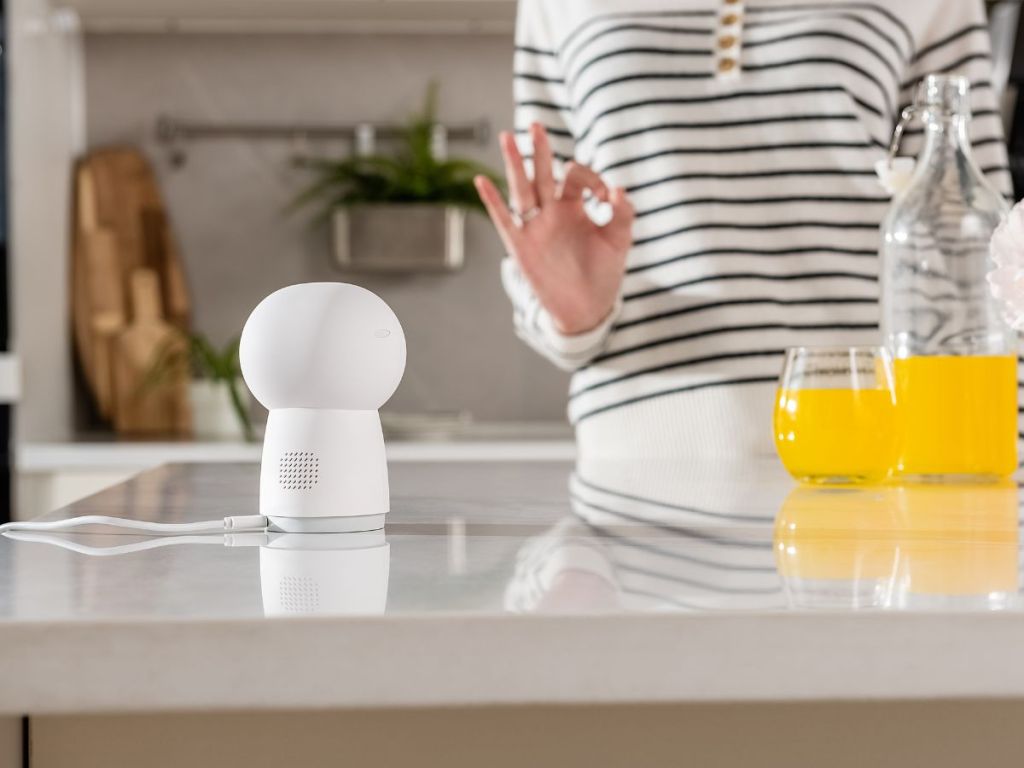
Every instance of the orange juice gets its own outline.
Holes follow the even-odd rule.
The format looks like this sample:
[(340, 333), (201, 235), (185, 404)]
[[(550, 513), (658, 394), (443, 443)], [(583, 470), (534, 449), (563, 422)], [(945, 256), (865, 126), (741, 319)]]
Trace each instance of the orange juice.
[(904, 477), (950, 476), (992, 478), (1010, 475), (1017, 469), (1017, 361), (1015, 355), (997, 356), (918, 356), (896, 360), (894, 366), (897, 407), (898, 454), (897, 471)]
[(776, 446), (782, 462), (791, 475), (802, 480), (836, 481), (843, 480), (857, 482), (882, 480), (887, 477), (895, 459), (894, 405), (891, 391), (884, 389), (783, 389), (778, 391), (774, 422)]
[(991, 485), (937, 484), (907, 484), (899, 489), (902, 519), (909, 532), (916, 534), (918, 540), (903, 544), (905, 579), (912, 593), (920, 594), (962, 595), (1004, 592), (1015, 594), (1018, 590), (1019, 527), (1018, 522), (1018, 488), (1012, 481), (1005, 480)]
[(864, 487), (796, 487), (783, 503), (776, 521), (774, 540), (777, 568), (792, 602), (813, 607), (913, 605), (906, 600), (912, 596), (979, 597), (986, 605), (994, 593), (1017, 594), (1019, 541), (1018, 526), (1018, 490), (1012, 480), (990, 485), (934, 484)]
[(901, 521), (895, 487), (884, 486), (856, 486), (813, 487), (799, 486), (793, 489), (783, 503), (777, 516), (774, 535), (777, 569), (784, 580), (805, 579), (823, 580), (888, 579), (899, 561), (891, 543), (891, 532), (899, 529)]

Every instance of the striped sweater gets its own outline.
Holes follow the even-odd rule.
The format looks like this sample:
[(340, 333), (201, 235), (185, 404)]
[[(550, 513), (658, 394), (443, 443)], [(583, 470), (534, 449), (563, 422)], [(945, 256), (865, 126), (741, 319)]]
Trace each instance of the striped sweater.
[[(1011, 190), (1001, 120), (990, 76), (989, 40), (981, 0), (854, 1), (846, 0), (629, 0), (520, 1), (514, 73), (515, 127), (528, 157), (526, 129), (534, 120), (547, 127), (558, 160), (576, 159), (628, 191), (637, 213), (621, 298), (603, 325), (578, 337), (560, 335), (512, 261), (503, 263), (503, 282), (512, 301), (517, 334), (559, 366), (573, 371), (568, 408), (581, 451), (592, 456), (737, 455), (772, 451), (770, 422), (774, 387), (787, 346), (878, 343), (879, 228), (890, 202), (875, 177), (874, 164), (884, 156), (896, 119), (920, 77), (937, 71), (965, 74), (972, 82), (972, 142), (977, 162), (1002, 193)], [(919, 124), (908, 131), (904, 153), (917, 154), (924, 133)]]

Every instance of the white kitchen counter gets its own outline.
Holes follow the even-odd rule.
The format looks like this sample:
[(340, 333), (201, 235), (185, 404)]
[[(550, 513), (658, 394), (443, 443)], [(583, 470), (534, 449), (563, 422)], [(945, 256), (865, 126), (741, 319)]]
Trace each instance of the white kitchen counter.
[[(262, 447), (257, 443), (225, 441), (146, 441), (81, 439), (61, 442), (26, 442), (16, 445), (16, 456), (18, 516), (23, 519), (35, 517), (72, 503), (126, 480), (140, 472), (170, 463), (259, 463)], [(391, 436), (386, 445), (390, 462), (425, 461), (572, 461), (575, 457), (575, 446), (568, 425), (541, 423), (469, 424), (457, 434)]]
[[(372, 536), (267, 538), (261, 534), (161, 542), (156, 549), (112, 554), (144, 540), (124, 534), (90, 533), (59, 539), (84, 551), (72, 552), (52, 542), (0, 540), (0, 713), (306, 709), (494, 704), (954, 699), (1024, 697), (1024, 615), (1019, 590), (1018, 489), (797, 490), (771, 461), (735, 466), (585, 465), (571, 481), (571, 464), (549, 462), (397, 463), (392, 466), (392, 508), (385, 542)], [(257, 466), (223, 464), (160, 467), (62, 511), (58, 516), (95, 513), (168, 521), (200, 520), (257, 511)]]

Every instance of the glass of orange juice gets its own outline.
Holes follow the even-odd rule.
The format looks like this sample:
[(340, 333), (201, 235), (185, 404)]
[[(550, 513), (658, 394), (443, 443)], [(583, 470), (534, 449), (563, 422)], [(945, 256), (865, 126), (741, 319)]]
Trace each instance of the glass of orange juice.
[(798, 481), (837, 484), (881, 482), (888, 478), (896, 461), (895, 393), (890, 355), (882, 347), (803, 347), (788, 350), (777, 396), (774, 417), (775, 442), (779, 456), (788, 472)]

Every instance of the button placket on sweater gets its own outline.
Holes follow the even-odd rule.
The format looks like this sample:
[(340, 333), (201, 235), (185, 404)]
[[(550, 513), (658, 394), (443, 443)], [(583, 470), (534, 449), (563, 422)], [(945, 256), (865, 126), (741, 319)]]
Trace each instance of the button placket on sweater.
[(742, 35), (744, 18), (744, 0), (721, 0), (715, 33), (714, 50), (714, 68), (716, 79), (726, 79), (738, 77), (741, 72)]

